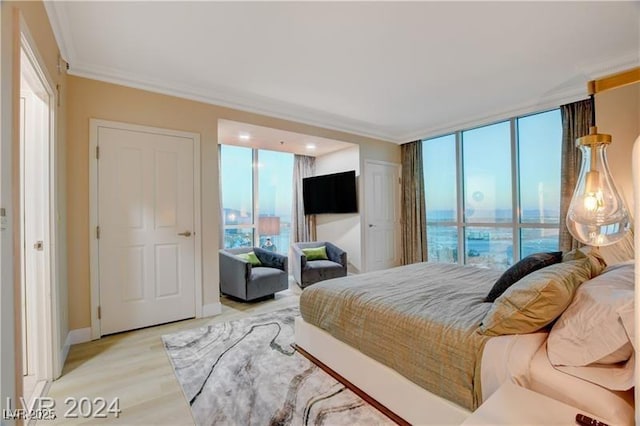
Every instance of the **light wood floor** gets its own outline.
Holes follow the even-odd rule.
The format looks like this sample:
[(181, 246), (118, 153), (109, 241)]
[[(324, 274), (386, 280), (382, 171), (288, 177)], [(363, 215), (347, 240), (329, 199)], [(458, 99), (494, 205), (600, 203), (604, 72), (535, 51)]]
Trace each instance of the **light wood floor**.
[[(290, 282), (289, 290), (278, 293), (274, 299), (256, 303), (240, 303), (222, 296), (222, 313), (214, 317), (184, 321), (108, 336), (98, 340), (72, 346), (65, 364), (62, 376), (51, 384), (47, 395), (55, 399), (57, 419), (53, 421), (39, 422), (43, 425), (70, 423), (77, 424), (88, 423), (155, 424), (187, 425), (193, 423), (189, 406), (177, 381), (161, 340), (162, 335), (197, 327), (210, 323), (224, 322), (297, 305), (301, 291), (296, 284)], [(69, 406), (64, 399), (68, 397), (86, 397), (92, 400), (100, 396), (109, 402), (119, 397), (121, 413), (118, 419), (111, 416), (107, 419), (66, 419), (62, 417)]]

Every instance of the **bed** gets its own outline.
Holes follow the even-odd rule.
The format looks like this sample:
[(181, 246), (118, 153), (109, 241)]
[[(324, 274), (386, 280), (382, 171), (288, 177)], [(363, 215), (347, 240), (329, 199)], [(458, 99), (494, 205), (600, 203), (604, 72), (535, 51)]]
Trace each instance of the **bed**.
[[(301, 317), (296, 319), (296, 345), (316, 361), (326, 366), (410, 424), (459, 424), (506, 381), (548, 392), (546, 379), (552, 376), (541, 361), (540, 349), (546, 347), (548, 327), (541, 332), (492, 337), (480, 331), (494, 305), (483, 301), (502, 272), (468, 266), (421, 263), (327, 281), (305, 289), (301, 296)], [(620, 423), (627, 423), (634, 410), (630, 391), (613, 401), (620, 406)], [(590, 279), (590, 274), (579, 281), (575, 287)], [(590, 392), (600, 399), (606, 392)], [(533, 376), (532, 364), (539, 367)], [(565, 305), (558, 307), (560, 313), (566, 309)]]

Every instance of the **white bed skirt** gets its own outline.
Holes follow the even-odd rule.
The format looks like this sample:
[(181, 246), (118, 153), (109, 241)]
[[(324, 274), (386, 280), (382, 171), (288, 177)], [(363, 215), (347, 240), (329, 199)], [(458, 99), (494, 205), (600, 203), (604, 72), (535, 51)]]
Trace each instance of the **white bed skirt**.
[(471, 412), (443, 398), (433, 394), (415, 384), (394, 370), (367, 356), (335, 338), (325, 331), (306, 322), (300, 316), (295, 319), (295, 341), (298, 346), (342, 376), (384, 406), (411, 424), (422, 425), (459, 425), (469, 416)]

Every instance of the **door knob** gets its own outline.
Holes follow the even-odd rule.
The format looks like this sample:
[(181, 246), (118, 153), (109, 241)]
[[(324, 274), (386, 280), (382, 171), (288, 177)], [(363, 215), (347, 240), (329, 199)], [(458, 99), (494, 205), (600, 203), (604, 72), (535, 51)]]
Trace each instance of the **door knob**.
[(369, 228), (371, 228), (375, 226), (372, 224), (368, 224)]
[(177, 234), (180, 236), (188, 237), (191, 236), (191, 232), (190, 231), (187, 231), (183, 232)]

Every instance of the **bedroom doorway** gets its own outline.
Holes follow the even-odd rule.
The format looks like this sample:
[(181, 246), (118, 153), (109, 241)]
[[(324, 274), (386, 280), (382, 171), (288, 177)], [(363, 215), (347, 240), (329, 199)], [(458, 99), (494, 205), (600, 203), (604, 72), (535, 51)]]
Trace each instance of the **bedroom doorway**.
[(31, 48), (30, 39), (23, 26), (21, 37), (20, 67), (19, 136), (19, 184), (20, 292), (20, 314), (22, 382), (22, 395), (27, 401), (42, 394), (47, 382), (54, 378), (57, 355), (54, 349), (57, 345), (57, 325), (55, 305), (54, 254), (53, 237), (54, 233), (52, 184), (54, 132), (55, 95), (39, 63), (37, 54)]
[(400, 264), (400, 164), (379, 161), (365, 160), (364, 165), (365, 176), (364, 187), (365, 214), (364, 233), (366, 268), (366, 272), (390, 268)]

